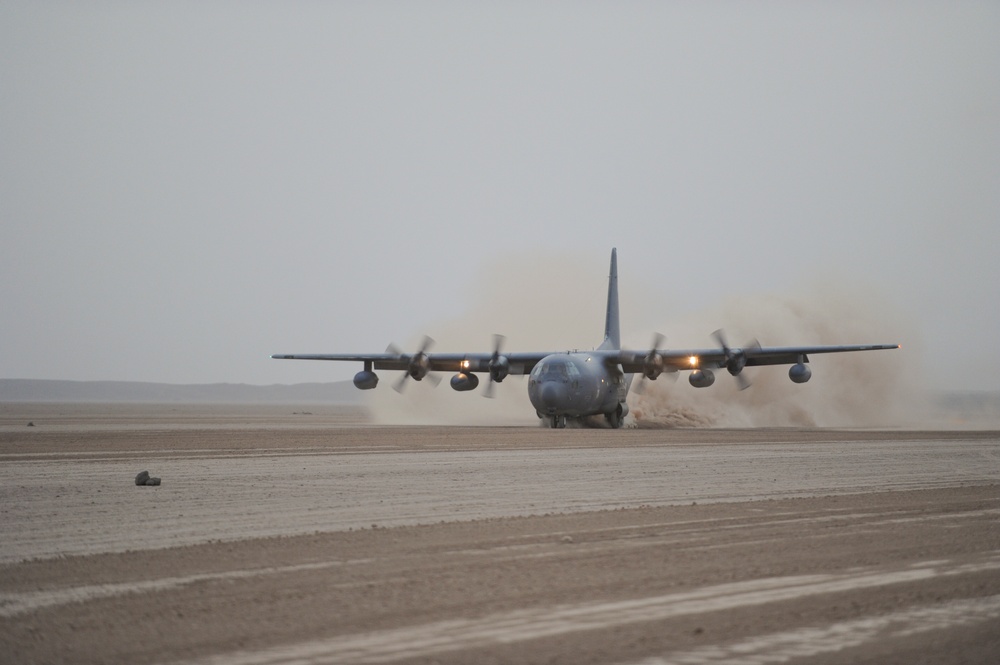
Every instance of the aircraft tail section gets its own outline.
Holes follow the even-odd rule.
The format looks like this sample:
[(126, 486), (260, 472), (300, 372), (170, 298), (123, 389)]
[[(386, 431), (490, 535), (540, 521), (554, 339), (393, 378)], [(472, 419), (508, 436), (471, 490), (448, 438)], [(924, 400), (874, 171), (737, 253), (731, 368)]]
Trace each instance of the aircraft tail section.
[(602, 349), (620, 350), (621, 346), (619, 314), (617, 257), (616, 248), (612, 248), (611, 257), (605, 330), (604, 340), (600, 347)]

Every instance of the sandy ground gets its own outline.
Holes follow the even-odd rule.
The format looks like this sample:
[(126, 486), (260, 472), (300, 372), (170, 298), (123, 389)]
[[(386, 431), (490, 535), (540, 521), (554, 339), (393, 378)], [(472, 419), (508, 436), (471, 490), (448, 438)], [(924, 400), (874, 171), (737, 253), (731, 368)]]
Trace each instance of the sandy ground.
[[(0, 404), (0, 658), (5, 662), (367, 663), (371, 662), (486, 663), (1000, 662), (1000, 436), (997, 432), (778, 430), (563, 430), (487, 427), (374, 427), (358, 410), (330, 407), (262, 407)], [(135, 487), (133, 477), (144, 468), (164, 480), (160, 487)]]

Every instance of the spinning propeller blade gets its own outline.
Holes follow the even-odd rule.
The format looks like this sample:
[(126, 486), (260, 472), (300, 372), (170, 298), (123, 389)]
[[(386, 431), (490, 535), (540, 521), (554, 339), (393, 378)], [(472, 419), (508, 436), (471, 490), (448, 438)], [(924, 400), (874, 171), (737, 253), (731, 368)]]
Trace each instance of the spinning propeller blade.
[(409, 378), (419, 381), (426, 377), (435, 386), (440, 383), (440, 378), (430, 373), (430, 364), (426, 352), (434, 345), (434, 340), (426, 335), (419, 349), (414, 355), (408, 355), (401, 353), (395, 345), (390, 343), (385, 352), (396, 355), (398, 359), (407, 362), (408, 366), (401, 378), (394, 384), (394, 388), (397, 392), (402, 393)]
[(739, 390), (744, 390), (750, 387), (751, 383), (747, 377), (742, 373), (747, 360), (747, 352), (761, 348), (759, 342), (755, 339), (748, 343), (745, 347), (737, 349), (732, 349), (728, 345), (724, 331), (721, 328), (712, 333), (712, 335), (722, 349), (726, 359), (725, 365), (730, 374), (733, 376), (737, 383)]
[(503, 380), (509, 371), (508, 363), (506, 358), (500, 354), (503, 345), (506, 339), (504, 335), (498, 334), (494, 334), (493, 338), (494, 344), (494, 350), (489, 363), (489, 381), (483, 393), (484, 397), (492, 399), (495, 395), (495, 384)]

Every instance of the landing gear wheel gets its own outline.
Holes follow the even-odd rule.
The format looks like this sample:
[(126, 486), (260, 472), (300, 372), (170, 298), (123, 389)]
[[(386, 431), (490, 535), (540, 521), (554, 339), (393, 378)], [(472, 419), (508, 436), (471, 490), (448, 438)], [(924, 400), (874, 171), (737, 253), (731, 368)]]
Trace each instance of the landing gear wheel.
[(554, 429), (561, 429), (566, 427), (566, 416), (552, 416), (550, 422), (550, 427)]

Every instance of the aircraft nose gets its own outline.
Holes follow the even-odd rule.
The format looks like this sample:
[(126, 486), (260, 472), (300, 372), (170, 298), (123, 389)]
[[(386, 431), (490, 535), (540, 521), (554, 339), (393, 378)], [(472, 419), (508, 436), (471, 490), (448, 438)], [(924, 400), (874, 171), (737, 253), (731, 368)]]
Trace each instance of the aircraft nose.
[(564, 386), (560, 383), (552, 381), (548, 381), (543, 384), (541, 388), (541, 399), (544, 405), (548, 408), (557, 408), (563, 405), (565, 393)]

